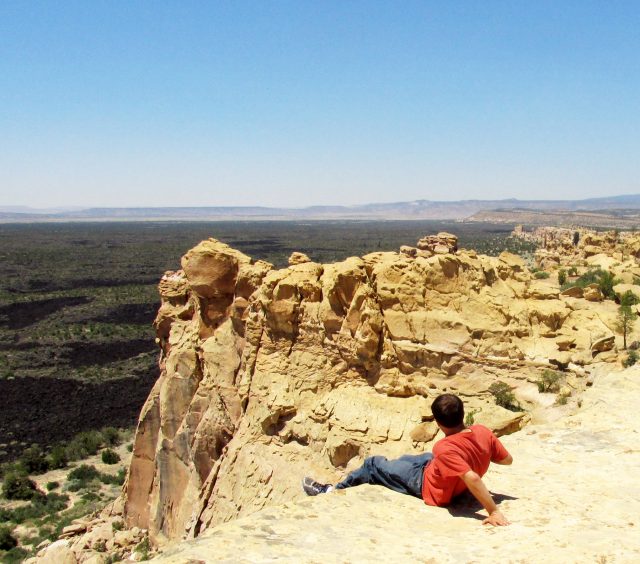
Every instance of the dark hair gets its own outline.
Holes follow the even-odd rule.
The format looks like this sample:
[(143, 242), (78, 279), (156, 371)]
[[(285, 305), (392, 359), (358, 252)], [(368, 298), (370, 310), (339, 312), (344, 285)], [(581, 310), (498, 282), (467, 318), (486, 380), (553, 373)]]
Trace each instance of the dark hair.
[(431, 406), (432, 412), (437, 423), (445, 427), (452, 428), (456, 427), (462, 423), (464, 418), (464, 408), (463, 403), (459, 397), (453, 394), (441, 394), (433, 402)]

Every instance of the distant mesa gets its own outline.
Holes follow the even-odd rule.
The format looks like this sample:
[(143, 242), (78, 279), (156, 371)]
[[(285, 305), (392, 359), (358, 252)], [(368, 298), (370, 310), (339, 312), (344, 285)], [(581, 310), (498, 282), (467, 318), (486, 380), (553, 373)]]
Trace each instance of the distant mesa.
[(60, 209), (39, 210), (18, 206), (0, 207), (0, 222), (67, 221), (147, 221), (178, 220), (182, 221), (225, 220), (279, 220), (284, 221), (305, 220), (459, 220), (535, 224), (570, 224), (607, 227), (640, 225), (640, 195), (622, 195), (618, 196), (577, 200), (468, 200), (446, 201), (419, 200), (404, 202), (378, 203), (350, 206), (315, 206), (300, 208), (286, 208), (255, 206), (189, 207), (167, 207)]

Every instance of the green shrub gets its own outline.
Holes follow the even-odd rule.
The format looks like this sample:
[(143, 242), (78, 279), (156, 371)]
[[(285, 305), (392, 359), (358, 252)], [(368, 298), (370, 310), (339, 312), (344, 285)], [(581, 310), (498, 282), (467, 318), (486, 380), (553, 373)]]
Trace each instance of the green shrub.
[(113, 475), (105, 473), (100, 473), (100, 481), (105, 484), (119, 485), (123, 485), (124, 483), (126, 472), (124, 468), (121, 468), (116, 475)]
[(494, 397), (496, 404), (511, 411), (521, 411), (521, 408), (511, 390), (510, 386), (504, 382), (499, 381), (494, 383), (489, 387), (489, 391)]
[(68, 465), (69, 459), (66, 449), (65, 445), (55, 445), (49, 454), (48, 458), (50, 469), (59, 469), (64, 468)]
[(148, 560), (151, 547), (150, 542), (148, 537), (146, 537), (135, 547), (134, 552), (141, 554), (141, 560)]
[(121, 460), (120, 456), (112, 449), (106, 449), (101, 453), (101, 458), (103, 463), (111, 465), (111, 464), (115, 464)]
[(583, 288), (591, 284), (596, 283), (604, 296), (609, 299), (615, 299), (615, 293), (612, 288), (620, 281), (614, 278), (611, 272), (600, 269), (596, 269), (594, 270), (590, 270), (579, 277), (574, 281), (563, 284), (561, 288), (564, 290), (568, 288), (577, 286)]
[(11, 530), (7, 527), (0, 527), (0, 550), (8, 551), (17, 546), (18, 543), (16, 538), (12, 534)]
[(119, 520), (120, 521), (113, 521), (112, 524), (112, 529), (114, 532), (123, 530), (124, 528), (124, 522)]
[(9, 521), (20, 524), (28, 520), (36, 519), (46, 515), (52, 515), (63, 510), (67, 507), (69, 499), (68, 495), (62, 495), (54, 493), (50, 493), (46, 495), (38, 492), (32, 499), (30, 504), (17, 507), (12, 510), (4, 510), (0, 516), (1, 520), (9, 523)]
[(547, 279), (551, 276), (550, 275), (548, 272), (544, 271), (537, 271), (535, 272), (534, 273), (534, 277), (537, 279)]
[(637, 363), (638, 359), (638, 354), (637, 352), (634, 348), (633, 350), (629, 350), (626, 358), (623, 362), (624, 367), (629, 367), (634, 365)]
[(104, 427), (101, 431), (102, 436), (104, 444), (108, 446), (118, 446), (121, 441), (121, 435), (119, 430), (113, 427)]
[(4, 479), (2, 490), (4, 497), (10, 500), (31, 500), (39, 493), (35, 482), (26, 476), (21, 476), (14, 474), (8, 474)]
[(573, 266), (568, 269), (568, 275), (571, 276), (577, 276), (577, 267)]
[(466, 413), (464, 422), (465, 426), (470, 426), (474, 424), (475, 422), (475, 415), (481, 410), (473, 410), (467, 413)]
[(537, 382), (538, 391), (542, 393), (547, 392), (558, 392), (560, 388), (560, 384), (563, 377), (562, 373), (549, 369), (545, 369)]
[(567, 279), (567, 274), (566, 270), (562, 269), (561, 268), (558, 272), (558, 282), (561, 286), (566, 283)]
[(68, 480), (75, 480), (81, 482), (87, 482), (100, 477), (100, 473), (94, 466), (90, 465), (82, 464), (71, 471), (68, 475)]
[(60, 486), (59, 482), (55, 481), (49, 481), (48, 483), (47, 481), (46, 487), (47, 491), (51, 491), (58, 488)]
[(69, 460), (81, 460), (96, 454), (103, 443), (103, 435), (98, 431), (88, 431), (78, 434), (68, 445), (66, 451)]
[(128, 447), (126, 447), (128, 452), (133, 452), (133, 443), (130, 444), (126, 446)]
[(41, 474), (45, 472), (49, 469), (49, 464), (41, 448), (37, 444), (33, 444), (32, 446), (24, 450), (19, 460), (20, 465), (24, 468), (25, 473), (30, 474)]
[(620, 298), (620, 306), (633, 306), (640, 303), (640, 299), (631, 290), (627, 290)]

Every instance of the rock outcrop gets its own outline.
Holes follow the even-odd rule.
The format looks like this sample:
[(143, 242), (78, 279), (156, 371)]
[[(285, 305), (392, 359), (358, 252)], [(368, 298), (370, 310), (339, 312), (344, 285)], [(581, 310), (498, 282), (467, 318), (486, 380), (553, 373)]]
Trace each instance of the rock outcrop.
[(481, 526), (482, 508), (470, 495), (462, 496), (447, 509), (426, 506), (420, 500), (376, 486), (361, 486), (268, 509), (214, 528), (195, 540), (172, 547), (156, 561), (177, 564), (192, 562), (389, 562), (488, 563), (497, 561), (537, 563), (562, 562), (611, 562), (630, 563), (640, 561), (640, 490), (637, 479), (640, 456), (637, 446), (638, 432), (627, 423), (634, 420), (640, 398), (640, 370), (635, 367), (621, 373), (601, 373), (582, 398), (582, 407), (551, 424), (529, 426), (524, 432), (501, 439), (515, 458), (511, 467), (492, 466), (484, 479), (512, 523), (509, 527), (496, 528)]
[(429, 400), (447, 390), (464, 395), (476, 419), (503, 433), (519, 429), (529, 417), (497, 406), (488, 388), (499, 378), (513, 386), (523, 405), (537, 407), (533, 382), (543, 367), (565, 367), (569, 383), (579, 389), (583, 372), (568, 368), (584, 366), (613, 339), (613, 310), (592, 311), (578, 298), (563, 297), (535, 285), (522, 259), (505, 253), (496, 259), (458, 250), (454, 235), (443, 234), (420, 243), (414, 257), (404, 253), (376, 253), (328, 265), (296, 260), (287, 268), (278, 271), (214, 240), (205, 241), (184, 255), (182, 271), (167, 273), (160, 284), (162, 303), (156, 322), (162, 353), (162, 373), (142, 411), (124, 496), (126, 523), (149, 531), (155, 542), (194, 536), (222, 522), (298, 496), (299, 477), (310, 471), (331, 480), (373, 452), (394, 455), (425, 450), (436, 437), (435, 425), (427, 420)]
[[(202, 242), (183, 257), (181, 271), (166, 273), (159, 286), (162, 303), (155, 321), (162, 371), (141, 413), (131, 463), (122, 498), (122, 515), (128, 527), (146, 531), (155, 545), (199, 535), (227, 521), (299, 498), (299, 478), (309, 473), (331, 482), (372, 454), (396, 455), (427, 450), (439, 436), (428, 406), (440, 392), (460, 393), (471, 416), (503, 435), (520, 430), (529, 420), (540, 421), (557, 396), (539, 392), (536, 383), (544, 369), (562, 370), (565, 408), (574, 406), (595, 362), (616, 361), (615, 342), (616, 305), (612, 301), (589, 302), (580, 294), (560, 294), (556, 283), (534, 280), (522, 258), (506, 253), (494, 258), (459, 249), (454, 235), (440, 234), (398, 252), (380, 252), (323, 265), (295, 256), (288, 267), (277, 271), (268, 263), (257, 261), (213, 239)], [(497, 381), (507, 383), (522, 411), (512, 411), (498, 405), (489, 387)]]

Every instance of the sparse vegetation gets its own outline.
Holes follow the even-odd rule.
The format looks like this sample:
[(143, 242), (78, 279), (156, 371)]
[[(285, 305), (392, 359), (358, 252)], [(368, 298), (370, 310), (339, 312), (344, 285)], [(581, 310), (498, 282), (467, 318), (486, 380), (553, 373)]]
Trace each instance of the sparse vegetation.
[(18, 542), (16, 538), (13, 536), (11, 531), (8, 527), (2, 526), (0, 529), (0, 550), (8, 551), (17, 546)]
[(29, 477), (15, 474), (7, 474), (4, 478), (2, 489), (3, 496), (9, 500), (32, 500), (38, 493), (36, 483), (32, 480)]
[(566, 283), (567, 279), (567, 271), (564, 269), (560, 269), (558, 272), (558, 282), (560, 286), (564, 285)]
[(150, 542), (148, 537), (146, 537), (135, 547), (135, 552), (140, 554), (141, 557), (140, 560), (145, 561), (149, 559), (149, 555), (151, 548)]
[(563, 378), (562, 373), (549, 369), (545, 369), (542, 373), (540, 377), (537, 382), (538, 391), (542, 393), (547, 392), (558, 392), (560, 388), (560, 384)]
[(534, 278), (539, 279), (548, 279), (550, 276), (549, 272), (548, 272), (541, 270), (537, 270), (539, 271), (534, 272)]
[(637, 363), (638, 359), (638, 354), (636, 350), (629, 350), (627, 356), (623, 362), (624, 367), (629, 367), (634, 365)]
[(595, 283), (606, 299), (615, 299), (615, 293), (612, 288), (619, 282), (611, 272), (600, 269), (595, 269), (585, 273), (573, 281), (567, 282), (561, 286), (562, 291), (568, 288), (577, 286), (583, 288)]
[(474, 424), (475, 422), (475, 415), (481, 411), (479, 410), (471, 410), (465, 414), (465, 418), (464, 422), (465, 426), (470, 426)]
[(116, 463), (120, 461), (120, 457), (114, 450), (110, 449), (105, 449), (101, 454), (101, 459), (103, 463), (111, 465)]
[(631, 306), (623, 303), (619, 306), (616, 324), (617, 331), (623, 335), (623, 348), (627, 350), (627, 338), (634, 325), (637, 318), (636, 313), (632, 310)]
[(515, 397), (510, 386), (507, 383), (500, 381), (492, 383), (488, 390), (494, 397), (496, 404), (510, 411), (521, 411), (521, 407)]

